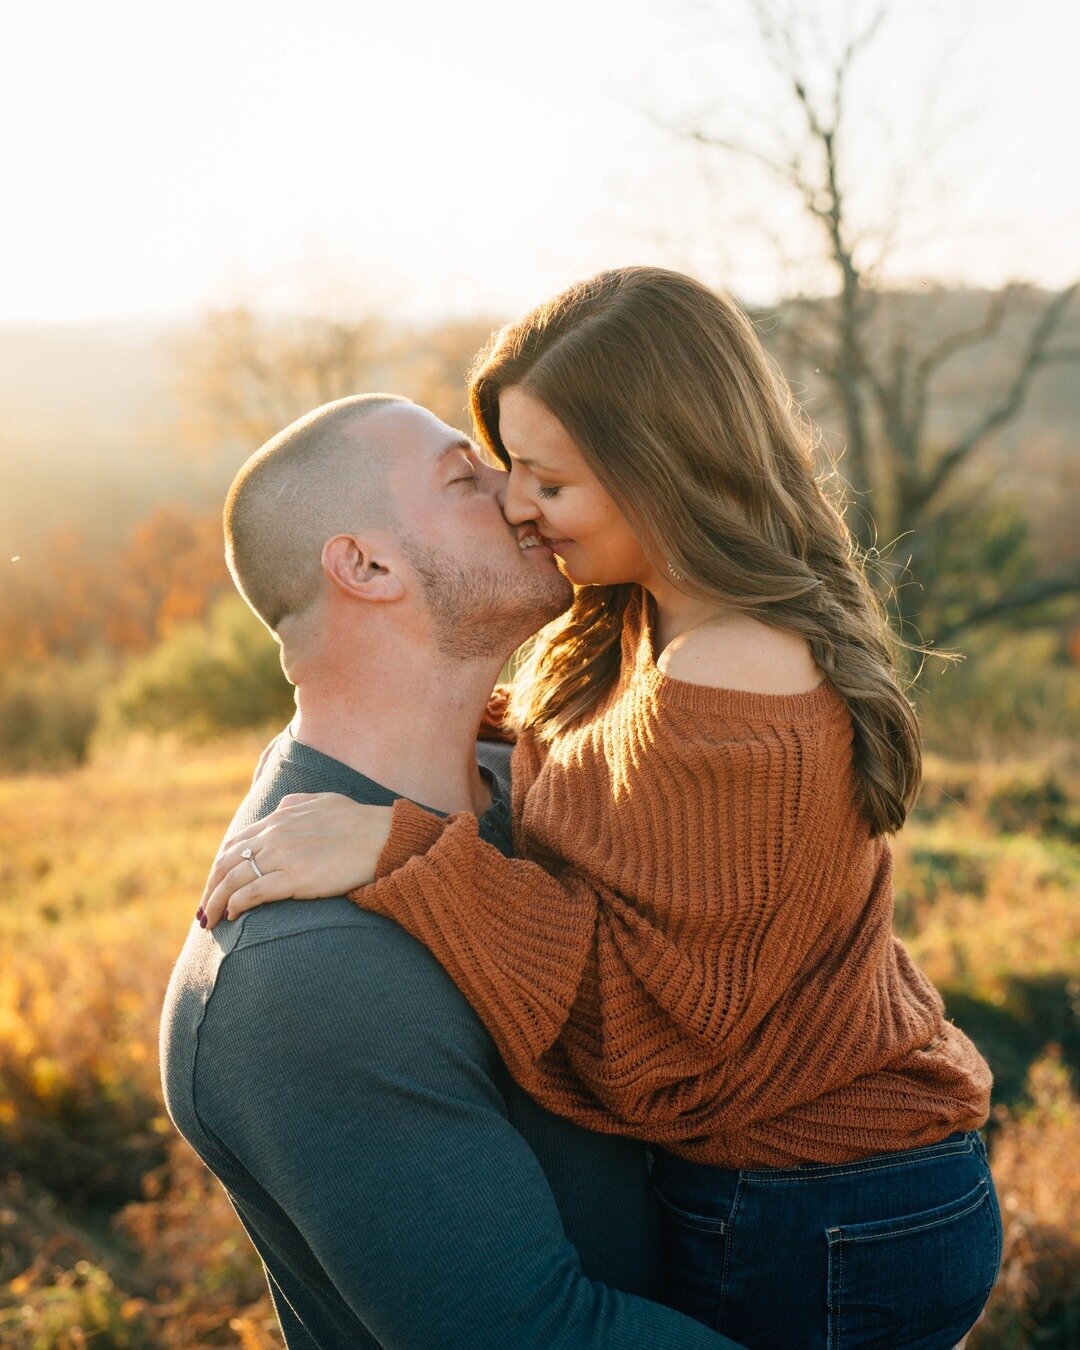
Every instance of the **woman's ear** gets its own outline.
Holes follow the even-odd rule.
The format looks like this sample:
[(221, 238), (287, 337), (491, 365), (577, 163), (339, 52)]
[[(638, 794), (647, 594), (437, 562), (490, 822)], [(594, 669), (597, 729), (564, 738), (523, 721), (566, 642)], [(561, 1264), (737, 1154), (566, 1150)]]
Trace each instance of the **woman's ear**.
[(397, 601), (405, 595), (405, 587), (396, 570), (397, 558), (388, 550), (385, 562), (378, 559), (371, 543), (357, 536), (339, 535), (328, 540), (324, 545), (321, 558), (323, 570), (329, 580), (343, 591), (357, 599), (380, 603)]

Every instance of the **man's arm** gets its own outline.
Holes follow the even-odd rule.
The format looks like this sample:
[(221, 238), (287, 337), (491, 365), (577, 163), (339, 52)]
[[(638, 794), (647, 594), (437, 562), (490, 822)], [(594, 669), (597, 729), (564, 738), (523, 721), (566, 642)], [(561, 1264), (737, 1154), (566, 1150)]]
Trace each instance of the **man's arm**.
[(492, 1045), (472, 1012), (431, 956), (397, 927), (372, 915), (357, 927), (351, 913), (341, 924), (239, 946), (224, 964), (201, 1031), (196, 1090), (200, 1117), (290, 1216), (350, 1307), (380, 1343), (401, 1350), (439, 1346), (522, 1350), (602, 1346), (714, 1350), (733, 1343), (665, 1307), (588, 1280), (566, 1236), (551, 1192), (536, 1157), (506, 1118), (505, 1103), (492, 1080)]

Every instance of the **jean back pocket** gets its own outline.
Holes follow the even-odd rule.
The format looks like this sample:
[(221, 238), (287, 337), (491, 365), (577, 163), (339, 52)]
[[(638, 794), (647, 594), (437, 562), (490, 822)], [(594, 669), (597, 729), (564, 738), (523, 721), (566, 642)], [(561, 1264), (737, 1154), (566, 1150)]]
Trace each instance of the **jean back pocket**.
[(827, 1229), (829, 1350), (900, 1350), (935, 1350), (958, 1343), (975, 1322), (991, 1291), (1000, 1258), (1000, 1223), (993, 1193), (985, 1178), (958, 1199), (930, 1210), (882, 1221), (851, 1224)]

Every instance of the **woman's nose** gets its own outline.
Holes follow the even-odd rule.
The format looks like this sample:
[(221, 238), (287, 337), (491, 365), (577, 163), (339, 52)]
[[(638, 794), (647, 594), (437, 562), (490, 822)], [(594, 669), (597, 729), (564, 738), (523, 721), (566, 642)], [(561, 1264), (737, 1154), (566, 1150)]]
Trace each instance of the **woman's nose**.
[(499, 502), (506, 520), (512, 525), (516, 526), (535, 519), (537, 513), (535, 504), (521, 489), (520, 476), (512, 470), (504, 475), (499, 491)]

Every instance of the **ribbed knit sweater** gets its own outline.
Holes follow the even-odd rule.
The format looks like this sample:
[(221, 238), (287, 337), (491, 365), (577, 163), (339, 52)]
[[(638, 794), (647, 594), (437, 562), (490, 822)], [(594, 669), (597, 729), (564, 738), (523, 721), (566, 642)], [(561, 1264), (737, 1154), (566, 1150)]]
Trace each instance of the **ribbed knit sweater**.
[(626, 612), (619, 679), (598, 705), (548, 746), (523, 733), (513, 757), (514, 860), (479, 838), (472, 814), (439, 818), (399, 800), (373, 885), (351, 892), (357, 903), (393, 918), (429, 947), (485, 1022), (516, 1080), (545, 1107), (594, 1129), (636, 1136), (698, 1162), (741, 1168), (841, 1161), (930, 1143), (985, 1122), (989, 1106), (990, 1070), (968, 1038), (944, 1018), (942, 1000), (892, 932), (891, 848), (886, 838), (873, 838), (856, 802), (851, 714), (831, 683), (799, 695), (764, 695), (693, 685), (667, 677), (656, 668), (649, 604), (635, 599)]

